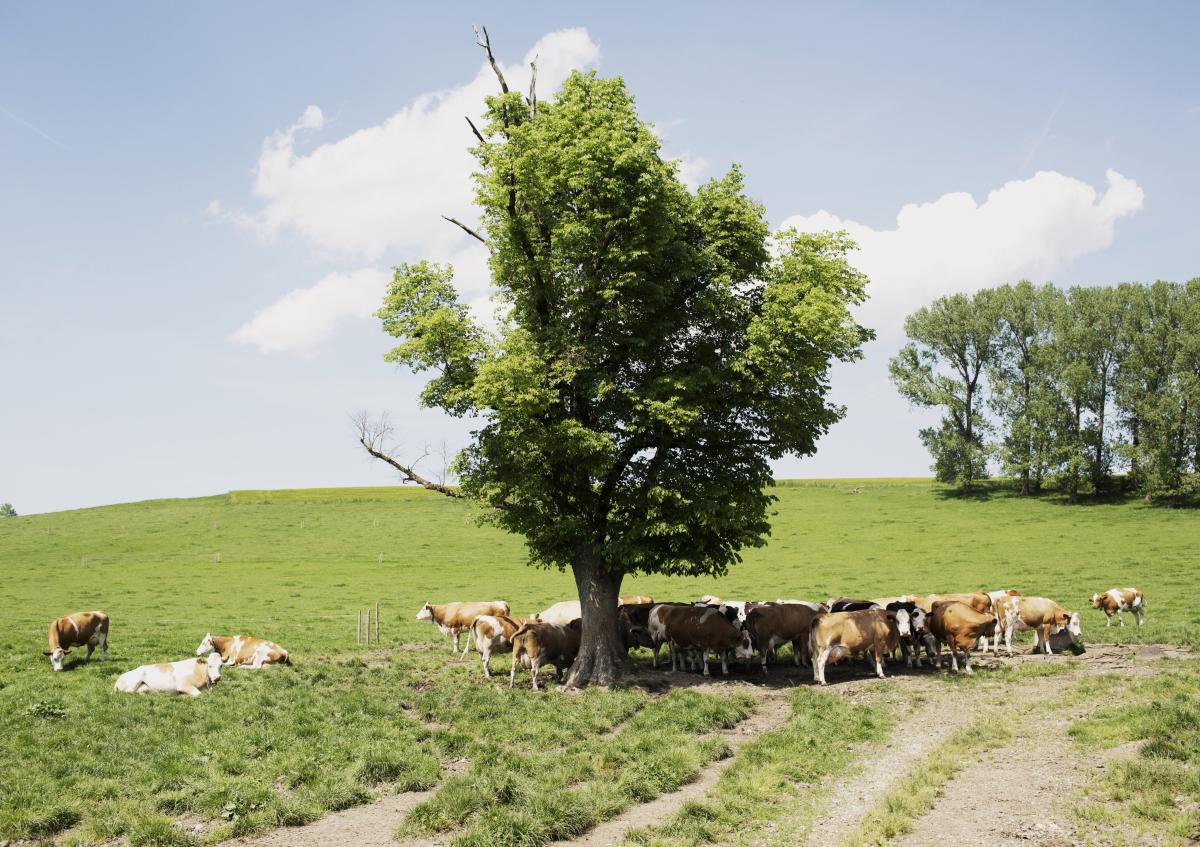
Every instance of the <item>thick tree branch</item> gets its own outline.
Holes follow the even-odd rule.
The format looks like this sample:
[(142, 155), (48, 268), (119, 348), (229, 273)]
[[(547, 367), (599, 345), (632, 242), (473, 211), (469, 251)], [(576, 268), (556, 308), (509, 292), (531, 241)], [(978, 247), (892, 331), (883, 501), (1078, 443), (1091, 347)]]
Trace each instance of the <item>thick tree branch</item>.
[(531, 70), (531, 76), (529, 94), (527, 99), (531, 112), (531, 117), (536, 115), (537, 107), (536, 85), (537, 69), (537, 54), (534, 59), (530, 64)]
[(490, 39), (487, 32), (486, 27), (473, 27), (478, 45), (485, 49), (489, 62), (500, 84), (501, 89), (503, 93), (507, 94), (509, 90), (507, 83), (495, 58), (490, 43)]
[(442, 216), (443, 219), (457, 226), (465, 232), (473, 237), (486, 246), (488, 246), (486, 240), (477, 232), (464, 224), (455, 218), (443, 215)]
[(481, 144), (485, 144), (486, 142), (484, 138), (474, 123), (469, 116), (464, 116), (472, 131)]
[(407, 481), (415, 483), (429, 490), (454, 498), (459, 498), (463, 496), (458, 490), (429, 480), (417, 473), (414, 466), (406, 466), (383, 451), (383, 443), (391, 429), (385, 416), (374, 422), (366, 412), (361, 412), (351, 418), (359, 436), (358, 440), (369, 455), (388, 464), (400, 472)]

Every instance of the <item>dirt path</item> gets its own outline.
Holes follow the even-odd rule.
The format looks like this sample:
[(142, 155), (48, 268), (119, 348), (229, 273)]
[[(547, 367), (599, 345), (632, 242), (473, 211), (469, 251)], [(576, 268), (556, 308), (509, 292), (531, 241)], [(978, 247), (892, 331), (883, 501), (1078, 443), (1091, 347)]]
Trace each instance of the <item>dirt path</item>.
[(725, 770), (734, 761), (738, 748), (760, 735), (782, 726), (790, 716), (790, 705), (786, 696), (777, 692), (770, 692), (762, 698), (760, 707), (748, 718), (729, 730), (718, 734), (724, 736), (732, 751), (731, 755), (706, 767), (696, 780), (669, 794), (665, 794), (650, 802), (634, 806), (614, 818), (595, 827), (575, 840), (552, 843), (551, 847), (604, 847), (622, 842), (626, 834), (637, 828), (659, 823), (670, 818), (689, 800), (704, 796), (715, 784)]

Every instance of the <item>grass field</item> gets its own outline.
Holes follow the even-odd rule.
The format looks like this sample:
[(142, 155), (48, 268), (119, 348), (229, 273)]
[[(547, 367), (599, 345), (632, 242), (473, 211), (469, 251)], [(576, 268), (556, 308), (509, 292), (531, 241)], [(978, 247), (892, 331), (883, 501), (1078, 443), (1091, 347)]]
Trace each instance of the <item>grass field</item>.
[[(529, 844), (573, 833), (676, 785), (725, 751), (712, 732), (744, 717), (754, 706), (738, 694), (708, 691), (653, 698), (640, 688), (589, 692), (562, 702), (481, 683), (476, 663), (449, 663), (444, 638), (413, 617), (423, 601), (504, 598), (519, 615), (573, 595), (570, 576), (528, 568), (520, 540), (477, 524), (472, 506), (411, 488), (238, 491), (208, 498), (155, 501), (0, 520), (0, 739), (0, 837), (94, 843), (124, 837), (132, 844), (188, 844), (196, 839), (172, 822), (200, 820), (205, 841), (313, 819), (327, 811), (362, 803), (379, 792), (444, 786), (406, 825), (415, 833), (452, 832), (461, 846), (516, 833)], [(964, 499), (921, 480), (841, 480), (781, 483), (772, 539), (722, 580), (643, 577), (628, 581), (624, 590), (677, 599), (712, 593), (740, 599), (809, 598), (1009, 587), (1052, 597), (1083, 613), (1084, 639), (1200, 643), (1200, 612), (1193, 601), (1200, 513), (1127, 502), (1071, 507), (1052, 499), (1023, 500), (998, 488)], [(289, 647), (297, 666), (257, 674), (228, 672), (215, 693), (191, 702), (168, 698), (115, 696), (110, 689), (117, 673), (134, 665), (189, 656), (207, 631), (263, 635)], [(65, 612), (102, 607), (112, 618), (110, 662), (68, 665), (69, 672), (52, 675), (42, 651), (49, 620)], [(1092, 591), (1133, 583), (1147, 593), (1147, 627), (1105, 630), (1103, 614), (1084, 607)], [(356, 610), (378, 602), (383, 610), (383, 648), (431, 642), (436, 649), (368, 650), (355, 644)], [(564, 825), (559, 807), (518, 808), (516, 798), (569, 785), (580, 809)], [(670, 767), (617, 780), (648, 750), (670, 751)], [(468, 802), (482, 786), (514, 801), (481, 808)], [(546, 749), (573, 763), (566, 773), (542, 766)], [(443, 764), (453, 755), (470, 759), (468, 772), (447, 776)], [(819, 696), (795, 708), (832, 708)]]

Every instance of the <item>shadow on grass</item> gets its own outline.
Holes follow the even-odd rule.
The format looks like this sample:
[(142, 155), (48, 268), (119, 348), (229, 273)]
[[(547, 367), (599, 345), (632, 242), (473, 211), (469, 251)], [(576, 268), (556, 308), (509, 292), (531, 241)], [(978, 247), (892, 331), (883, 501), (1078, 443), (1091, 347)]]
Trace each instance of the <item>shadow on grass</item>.
[(1079, 494), (1073, 503), (1067, 491), (1054, 487), (1046, 487), (1028, 494), (1022, 494), (1017, 480), (1009, 478), (998, 478), (979, 481), (969, 488), (964, 488), (935, 484), (933, 492), (937, 499), (947, 502), (985, 502), (1004, 500), (1019, 500), (1041, 502), (1060, 506), (1083, 507), (1124, 506), (1139, 504), (1154, 508), (1200, 509), (1200, 495), (1183, 495), (1175, 497), (1164, 497), (1147, 500), (1144, 493), (1126, 488), (1122, 477), (1113, 479), (1108, 489), (1099, 492)]

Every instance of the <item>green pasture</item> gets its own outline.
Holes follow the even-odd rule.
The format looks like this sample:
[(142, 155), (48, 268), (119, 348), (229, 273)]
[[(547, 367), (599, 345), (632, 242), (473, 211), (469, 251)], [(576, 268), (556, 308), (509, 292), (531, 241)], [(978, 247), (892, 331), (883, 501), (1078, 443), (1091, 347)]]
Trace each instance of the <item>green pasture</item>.
[[(413, 619), (423, 601), (503, 598), (521, 615), (573, 595), (570, 576), (527, 567), (520, 540), (478, 523), (472, 505), (410, 488), (238, 491), (208, 498), (154, 501), (0, 520), (0, 839), (52, 839), (62, 843), (192, 844), (307, 821), (387, 792), (439, 788), (411, 817), (404, 835), (443, 834), (457, 845), (513, 840), (536, 845), (574, 833), (686, 781), (708, 761), (727, 754), (714, 731), (742, 720), (755, 706), (744, 694), (678, 691), (666, 696), (632, 687), (563, 697), (507, 688), (506, 679), (483, 683), (476, 662), (453, 662), (436, 628)], [(997, 487), (965, 499), (922, 480), (841, 480), (781, 483), (772, 539), (723, 579), (631, 578), (624, 590), (669, 599), (712, 593), (739, 599), (804, 598), (1014, 587), (1082, 610), (1085, 639), (1200, 643), (1200, 615), (1193, 600), (1200, 513), (1128, 501), (1072, 507), (1051, 498), (1024, 500)], [(260, 672), (227, 671), (216, 690), (199, 699), (113, 694), (115, 676), (134, 665), (189, 656), (206, 631), (267, 636), (290, 649), (295, 665)], [(53, 674), (42, 652), (50, 619), (68, 611), (102, 608), (112, 616), (110, 661), (83, 665), (72, 652), (65, 673)], [(1128, 582), (1147, 593), (1147, 627), (1104, 630), (1102, 613), (1084, 608), (1092, 592)], [(384, 649), (355, 644), (356, 612), (380, 602)], [(813, 692), (794, 701), (798, 722), (834, 707), (835, 694)], [(555, 796), (570, 788), (572, 806), (527, 804), (528, 797)], [(466, 758), (466, 771), (448, 773), (447, 764)], [(492, 672), (505, 673), (509, 658), (498, 656)]]

